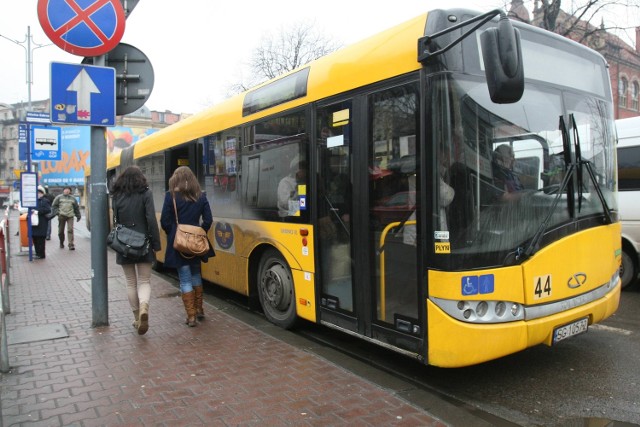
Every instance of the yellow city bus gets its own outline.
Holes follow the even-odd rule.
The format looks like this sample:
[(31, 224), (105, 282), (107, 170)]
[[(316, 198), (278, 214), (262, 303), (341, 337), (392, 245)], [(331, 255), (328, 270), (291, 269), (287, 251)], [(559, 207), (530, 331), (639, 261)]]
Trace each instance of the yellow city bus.
[(288, 329), (299, 319), (320, 323), (437, 366), (460, 367), (495, 359), (539, 344), (554, 345), (609, 317), (619, 306), (621, 245), (616, 196), (616, 167), (612, 97), (606, 62), (597, 52), (559, 36), (528, 25), (495, 18), (498, 10), (482, 15), (466, 10), (435, 10), (326, 56), (148, 136), (126, 149), (107, 158), (109, 183), (126, 165), (137, 164), (148, 178), (157, 209), (161, 209), (169, 177), (178, 165), (188, 165), (196, 174), (211, 203), (215, 222), (209, 234), (218, 256), (202, 265), (205, 280), (258, 300), (269, 321)]

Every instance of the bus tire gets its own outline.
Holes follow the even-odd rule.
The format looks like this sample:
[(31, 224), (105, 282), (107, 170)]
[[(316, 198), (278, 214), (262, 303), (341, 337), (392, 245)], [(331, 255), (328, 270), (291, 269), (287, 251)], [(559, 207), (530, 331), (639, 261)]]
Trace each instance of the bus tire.
[(275, 249), (269, 249), (262, 255), (259, 266), (258, 271), (257, 285), (260, 304), (267, 319), (274, 324), (285, 329), (289, 329), (294, 326), (296, 319), (295, 291), (291, 271), (283, 257)]
[(638, 265), (635, 259), (635, 253), (631, 253), (623, 247), (622, 256), (622, 262), (620, 270), (621, 285), (621, 289), (625, 289), (629, 290), (633, 288), (635, 283), (637, 279), (638, 271)]

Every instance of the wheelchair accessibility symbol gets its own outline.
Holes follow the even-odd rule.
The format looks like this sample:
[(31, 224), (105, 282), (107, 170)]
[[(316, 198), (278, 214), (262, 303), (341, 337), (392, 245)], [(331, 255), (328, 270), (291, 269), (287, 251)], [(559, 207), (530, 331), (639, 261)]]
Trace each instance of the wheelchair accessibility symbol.
[(466, 296), (480, 294), (486, 294), (493, 293), (495, 288), (494, 283), (494, 274), (486, 274), (488, 275), (472, 276), (463, 276), (461, 282), (461, 292), (463, 296)]

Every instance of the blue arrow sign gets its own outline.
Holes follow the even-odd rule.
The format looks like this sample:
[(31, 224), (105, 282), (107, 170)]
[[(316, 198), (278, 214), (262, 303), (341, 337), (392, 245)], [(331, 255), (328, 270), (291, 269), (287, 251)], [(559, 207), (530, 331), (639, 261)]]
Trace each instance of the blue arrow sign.
[(51, 121), (55, 123), (89, 125), (106, 126), (115, 126), (115, 69), (108, 67), (100, 67), (85, 65), (57, 63), (51, 62)]

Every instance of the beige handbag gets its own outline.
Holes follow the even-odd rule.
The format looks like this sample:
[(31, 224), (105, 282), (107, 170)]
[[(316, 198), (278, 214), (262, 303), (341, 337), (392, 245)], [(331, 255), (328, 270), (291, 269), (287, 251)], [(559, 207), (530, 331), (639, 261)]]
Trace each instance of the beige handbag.
[(175, 198), (174, 196), (173, 201), (177, 227), (173, 247), (179, 253), (186, 258), (192, 258), (196, 256), (203, 256), (207, 254), (209, 250), (209, 244), (206, 232), (202, 227), (179, 223)]

